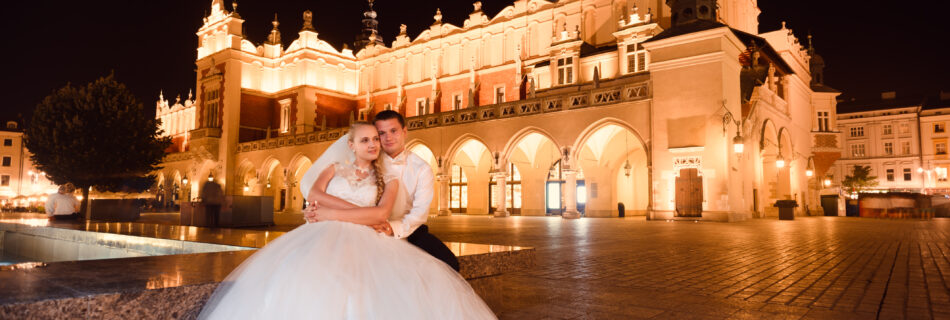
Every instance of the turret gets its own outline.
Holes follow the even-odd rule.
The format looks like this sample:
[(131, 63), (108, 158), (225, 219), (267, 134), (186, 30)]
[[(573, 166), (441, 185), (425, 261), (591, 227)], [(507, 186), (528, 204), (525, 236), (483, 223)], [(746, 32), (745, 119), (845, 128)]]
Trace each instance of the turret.
[(378, 33), (378, 21), (376, 20), (377, 14), (373, 9), (374, 0), (368, 0), (369, 9), (363, 13), (364, 19), (363, 17), (362, 24), (363, 28), (361, 32), (357, 37), (354, 46), (355, 51), (358, 51), (372, 43), (380, 45), (384, 45), (384, 40)]

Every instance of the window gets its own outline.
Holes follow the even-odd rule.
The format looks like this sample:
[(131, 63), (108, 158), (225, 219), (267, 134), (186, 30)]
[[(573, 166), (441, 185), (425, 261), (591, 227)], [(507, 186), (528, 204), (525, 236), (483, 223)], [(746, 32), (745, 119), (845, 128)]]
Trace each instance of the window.
[(573, 58), (571, 57), (563, 58), (557, 60), (558, 85), (562, 85), (569, 84), (573, 83)]
[(902, 134), (909, 134), (910, 132), (909, 124), (905, 123), (901, 123), (900, 126), (899, 133)]
[(12, 141), (13, 143), (12, 139), (4, 139), (3, 144), (3, 146), (12, 146)]
[(463, 170), (463, 168), (455, 164), (451, 165), (450, 191), (450, 195), (449, 199), (451, 212), (462, 213), (466, 212), (467, 206), (467, 200), (468, 183), (467, 178)]
[(280, 128), (280, 132), (285, 133), (290, 131), (291, 115), (291, 107), (289, 99), (285, 99), (280, 101), (281, 109)]
[(884, 151), (885, 155), (893, 155), (893, 143), (891, 142), (885, 142), (884, 145)]
[(936, 133), (944, 133), (945, 131), (945, 124), (943, 123), (934, 123), (933, 126), (933, 132)]
[(911, 154), (911, 145), (909, 141), (903, 141), (902, 143), (901, 141), (902, 154)]
[(904, 181), (912, 181), (911, 169), (909, 168), (904, 168), (903, 171), (903, 175)]
[(425, 98), (420, 98), (416, 100), (417, 110), (417, 116), (427, 115), (429, 112), (428, 108), (427, 99)]
[(852, 153), (852, 157), (857, 158), (861, 157), (865, 157), (865, 149), (866, 149), (864, 144), (856, 144), (851, 146)]
[(850, 128), (850, 136), (853, 137), (862, 137), (864, 136), (864, 132), (863, 127), (854, 127)]
[(648, 60), (647, 52), (643, 47), (641, 43), (637, 43), (633, 44), (627, 45), (627, 73), (631, 73), (642, 72), (647, 70)]
[(0, 177), (0, 186), (9, 186), (10, 184), (10, 176), (8, 175), (3, 175), (1, 176)]
[(504, 103), (505, 101), (505, 86), (495, 87), (495, 103)]
[(11, 167), (12, 157), (8, 156), (4, 156), (2, 159), (2, 166), (5, 167)]
[(453, 110), (458, 110), (462, 108), (462, 94), (460, 93), (453, 95), (453, 105), (452, 103)]
[(892, 125), (888, 124), (886, 124), (882, 126), (882, 134), (885, 135), (891, 135), (892, 133)]
[(829, 112), (825, 111), (822, 111), (818, 112), (818, 131), (824, 132), (831, 131), (829, 124)]
[(894, 181), (894, 169), (887, 169), (886, 171), (886, 175), (887, 181)]
[(937, 179), (937, 181), (941, 182), (945, 182), (947, 181), (947, 177), (948, 169), (945, 167), (937, 167), (934, 169)]
[(219, 125), (218, 115), (219, 109), (219, 89), (212, 89), (214, 90), (209, 90), (204, 93), (205, 97), (204, 102), (205, 100), (205, 127), (217, 128)]
[(947, 146), (945, 142), (937, 142), (939, 143), (935, 143), (935, 154), (938, 155), (946, 155), (947, 153)]

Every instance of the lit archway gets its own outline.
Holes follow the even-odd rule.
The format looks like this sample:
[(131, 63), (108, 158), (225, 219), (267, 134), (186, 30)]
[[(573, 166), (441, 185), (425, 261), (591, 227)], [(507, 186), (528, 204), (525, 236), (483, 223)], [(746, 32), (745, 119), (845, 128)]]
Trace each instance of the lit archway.
[[(578, 176), (577, 202), (578, 210), (584, 209), (587, 216), (598, 217), (618, 216), (619, 212), (619, 204), (623, 204), (625, 215), (645, 215), (650, 204), (650, 196), (648, 162), (648, 151), (638, 133), (627, 124), (618, 120), (608, 120), (592, 125), (582, 134), (573, 154), (576, 169), (580, 169)], [(586, 181), (592, 181), (589, 185)]]
[[(407, 149), (412, 153), (420, 157), (428, 164), (432, 171), (433, 177), (438, 176), (438, 161), (431, 149), (421, 142), (413, 142), (408, 144)], [(438, 199), (441, 199), (443, 190), (436, 185), (434, 185), (433, 192), (433, 200), (430, 204), (430, 212), (437, 208), (439, 203)]]
[(459, 213), (478, 214), (488, 214), (488, 198), (487, 191), (483, 186), (490, 181), (489, 172), (492, 167), (493, 160), (488, 149), (483, 142), (472, 137), (463, 137), (451, 149), (450, 168), (449, 206), (451, 211)]
[(289, 195), (290, 198), (288, 199), (289, 207), (285, 208), (285, 211), (300, 212), (305, 208), (305, 196), (301, 194), (300, 188), (296, 186), (301, 180), (303, 176), (312, 165), (312, 161), (306, 156), (296, 155), (288, 167), (288, 174), (292, 174), (293, 178), (293, 186), (286, 191)]
[[(548, 198), (555, 197), (557, 203), (560, 203), (560, 193), (554, 194), (546, 192), (548, 184), (554, 183), (560, 186), (558, 180), (549, 180), (549, 170), (560, 158), (559, 147), (547, 132), (534, 128), (528, 128), (514, 136), (505, 149), (506, 160), (509, 164), (508, 173), (508, 184), (511, 184), (506, 189), (507, 207), (512, 214), (533, 215), (560, 214), (561, 210), (560, 204), (551, 210), (547, 209)], [(518, 196), (522, 199), (515, 200)]]

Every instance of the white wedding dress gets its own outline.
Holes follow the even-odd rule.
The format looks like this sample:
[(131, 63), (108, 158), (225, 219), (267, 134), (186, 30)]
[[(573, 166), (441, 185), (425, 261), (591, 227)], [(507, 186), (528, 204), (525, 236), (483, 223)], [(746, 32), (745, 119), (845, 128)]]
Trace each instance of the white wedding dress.
[[(377, 233), (369, 227), (346, 222), (327, 221), (305, 224), (281, 236), (248, 258), (220, 284), (199, 315), (199, 319), (494, 319), (495, 315), (462, 277), (446, 264), (407, 242)], [(349, 166), (342, 165), (328, 185), (327, 193), (360, 206), (371, 206), (375, 204), (377, 189), (372, 177), (358, 181)]]

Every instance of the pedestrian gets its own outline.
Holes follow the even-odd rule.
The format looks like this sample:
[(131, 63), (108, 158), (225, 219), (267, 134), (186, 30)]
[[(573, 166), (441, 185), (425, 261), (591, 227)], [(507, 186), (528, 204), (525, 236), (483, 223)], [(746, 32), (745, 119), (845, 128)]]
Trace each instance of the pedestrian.
[(79, 218), (79, 214), (80, 202), (72, 193), (74, 189), (71, 184), (66, 184), (59, 187), (57, 193), (54, 193), (48, 196), (48, 199), (45, 205), (46, 214), (50, 220), (74, 220)]

